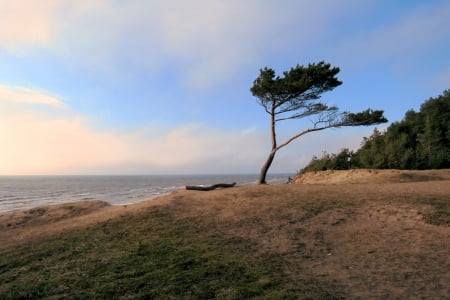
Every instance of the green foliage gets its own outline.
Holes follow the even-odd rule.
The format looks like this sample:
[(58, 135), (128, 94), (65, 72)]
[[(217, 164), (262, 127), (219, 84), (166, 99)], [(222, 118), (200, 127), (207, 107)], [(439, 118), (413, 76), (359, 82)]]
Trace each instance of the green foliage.
[(329, 91), (342, 84), (336, 77), (340, 70), (324, 62), (320, 62), (316, 64), (310, 64), (306, 67), (299, 65), (287, 71), (283, 72), (283, 77), (276, 76), (274, 70), (266, 67), (260, 70), (260, 74), (253, 84), (250, 90), (254, 96), (258, 98), (261, 105), (265, 108), (268, 113), (272, 113), (276, 115), (291, 114), (287, 117), (281, 117), (283, 120), (288, 119), (293, 119), (328, 111), (335, 111), (336, 107), (329, 107), (323, 103), (317, 101), (320, 97), (322, 93)]
[(336, 170), (347, 170), (353, 168), (353, 163), (352, 159), (354, 156), (354, 152), (348, 149), (342, 149), (340, 153), (336, 154), (331, 154), (324, 152), (320, 158), (314, 156), (307, 166), (301, 170), (301, 173), (313, 171)]
[(447, 90), (441, 95), (436, 98), (431, 98), (421, 105), (420, 112), (408, 111), (402, 121), (391, 124), (385, 133), (374, 138), (369, 138), (357, 152), (362, 167), (367, 168), (385, 168), (408, 169), (429, 169), (450, 168), (450, 91)]
[[(316, 157), (301, 171), (315, 171), (323, 169), (367, 168), (380, 169), (435, 169), (450, 168), (450, 90), (446, 90), (436, 98), (431, 98), (422, 104), (419, 112), (409, 110), (402, 121), (391, 124), (383, 134), (376, 127), (371, 136), (363, 139), (362, 146), (357, 152), (350, 155), (347, 149), (338, 154), (326, 154), (320, 159)], [(340, 156), (347, 156), (347, 163), (344, 167), (334, 163), (335, 158)], [(349, 114), (350, 118), (356, 121), (361, 120), (360, 116)]]
[(383, 115), (383, 111), (381, 110), (377, 110), (367, 109), (367, 110), (357, 113), (347, 113), (343, 121), (348, 123), (347, 127), (348, 126), (369, 125), (384, 123), (388, 121)]

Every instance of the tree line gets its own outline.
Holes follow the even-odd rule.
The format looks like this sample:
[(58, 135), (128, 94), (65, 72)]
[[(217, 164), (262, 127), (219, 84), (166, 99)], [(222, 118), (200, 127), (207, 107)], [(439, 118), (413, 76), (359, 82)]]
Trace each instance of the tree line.
[(446, 90), (436, 98), (431, 98), (422, 104), (418, 113), (413, 110), (407, 111), (402, 121), (392, 123), (385, 131), (381, 133), (376, 127), (370, 137), (364, 137), (360, 148), (356, 151), (342, 149), (338, 154), (323, 153), (321, 157), (314, 156), (307, 166), (302, 169), (300, 173), (311, 171), (330, 170), (344, 170), (357, 168), (380, 169), (437, 169), (450, 168), (450, 90)]

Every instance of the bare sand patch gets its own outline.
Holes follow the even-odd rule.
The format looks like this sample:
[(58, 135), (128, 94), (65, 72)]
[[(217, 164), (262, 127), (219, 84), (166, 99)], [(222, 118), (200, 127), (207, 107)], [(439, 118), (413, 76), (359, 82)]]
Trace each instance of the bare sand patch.
[(295, 183), (302, 184), (330, 184), (353, 183), (383, 183), (406, 182), (428, 181), (439, 180), (450, 180), (450, 170), (382, 170), (360, 169), (356, 169), (352, 170), (331, 170), (316, 172), (309, 172), (298, 175), (295, 179)]

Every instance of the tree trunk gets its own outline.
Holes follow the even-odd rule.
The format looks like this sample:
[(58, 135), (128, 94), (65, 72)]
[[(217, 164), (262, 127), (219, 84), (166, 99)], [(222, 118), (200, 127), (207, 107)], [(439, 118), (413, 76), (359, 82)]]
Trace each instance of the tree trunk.
[(272, 107), (270, 115), (271, 115), (270, 121), (271, 123), (271, 134), (272, 148), (270, 153), (266, 161), (262, 167), (260, 172), (259, 183), (260, 184), (267, 184), (266, 179), (267, 173), (272, 163), (275, 156), (275, 154), (277, 150), (276, 133), (275, 122), (275, 104), (273, 104)]
[(271, 152), (269, 155), (269, 156), (261, 169), (259, 179), (259, 184), (265, 184), (267, 183), (266, 180), (267, 173), (272, 163), (275, 156), (276, 151), (271, 151)]

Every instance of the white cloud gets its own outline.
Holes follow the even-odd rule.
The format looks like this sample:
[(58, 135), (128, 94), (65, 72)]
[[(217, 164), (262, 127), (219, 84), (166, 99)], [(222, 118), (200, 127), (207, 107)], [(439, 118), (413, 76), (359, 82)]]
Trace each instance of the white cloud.
[(186, 126), (173, 129), (158, 136), (145, 136), (138, 132), (119, 133), (110, 131), (102, 132), (93, 130), (83, 118), (59, 119), (28, 112), (9, 116), (0, 116), (0, 138), (2, 145), (0, 152), (0, 174), (53, 174), (76, 173), (102, 174), (111, 172), (122, 173), (139, 173), (218, 172), (236, 172), (253, 169), (255, 163), (260, 163), (260, 155), (253, 149), (258, 149), (262, 141), (255, 135), (243, 135), (208, 129), (203, 126)]
[(298, 45), (320, 40), (323, 35), (332, 28), (334, 20), (351, 11), (356, 11), (364, 5), (355, 0), (336, 1), (328, 0), (279, 1), (237, 0), (222, 1), (217, 0), (121, 1), (93, 0), (70, 1), (66, 0), (17, 1), (0, 0), (0, 5), (5, 18), (0, 18), (0, 48), (26, 50), (28, 46), (37, 46), (53, 51), (69, 62), (77, 65), (84, 64), (94, 70), (115, 73), (124, 72), (123, 68), (141, 68), (158, 73), (163, 67), (176, 68), (183, 83), (192, 88), (208, 88), (237, 74), (242, 67), (259, 64), (270, 54), (276, 53), (282, 55), (287, 48), (298, 47), (300, 57), (305, 48)]
[(11, 102), (29, 104), (39, 104), (46, 105), (58, 108), (62, 108), (65, 106), (64, 102), (55, 96), (51, 95), (47, 93), (35, 90), (22, 87), (12, 87), (0, 85), (0, 102)]
[[(88, 119), (73, 112), (68, 114), (63, 111), (59, 114), (55, 113), (49, 114), (42, 110), (37, 110), (31, 104), (59, 105), (56, 99), (43, 97), (42, 93), (27, 89), (12, 89), (3, 86), (0, 90), (0, 138), (2, 146), (0, 150), (0, 174), (48, 174), (81, 173), (99, 174), (113, 172), (120, 173), (127, 172), (131, 173), (194, 172), (223, 169), (228, 171), (251, 169), (258, 158), (258, 150), (262, 141), (257, 134), (242, 132), (225, 132), (197, 124), (186, 125), (163, 131), (156, 128), (145, 128), (129, 132), (99, 131), (92, 128)], [(4, 96), (11, 101), (2, 101)]]
[[(288, 49), (306, 43), (310, 44), (320, 39), (320, 36), (332, 27), (332, 21), (345, 12), (359, 9), (361, 5), (357, 0), (346, 0), (339, 3), (329, 0), (284, 1), (281, 5), (279, 1), (266, 1), (250, 0), (246, 1), (232, 0), (226, 1), (194, 0), (192, 1), (153, 1), (137, 5), (128, 5), (121, 10), (121, 16), (124, 20), (118, 28), (128, 28), (128, 31), (141, 30), (142, 34), (137, 35), (138, 41), (128, 40), (130, 46), (136, 44), (140, 47), (130, 47), (143, 50), (133, 57), (140, 63), (153, 67), (162, 63), (177, 67), (181, 75), (182, 82), (189, 87), (199, 89), (208, 88), (229, 79), (245, 67), (256, 65), (260, 67), (267, 56), (274, 53), (281, 55)], [(299, 46), (298, 54), (300, 57), (305, 50)]]
[(146, 171), (153, 171), (151, 167), (160, 172), (191, 172), (195, 173), (202, 172), (239, 172), (251, 170), (255, 168), (255, 164), (259, 164), (261, 160), (261, 146), (264, 142), (260, 135), (234, 132), (225, 132), (220, 130), (208, 128), (207, 126), (196, 124), (191, 124), (175, 128), (160, 135), (153, 135), (147, 136), (140, 133), (132, 133), (126, 137), (127, 142), (130, 147), (129, 152), (130, 157), (128, 158), (130, 163), (139, 164), (150, 168)]

